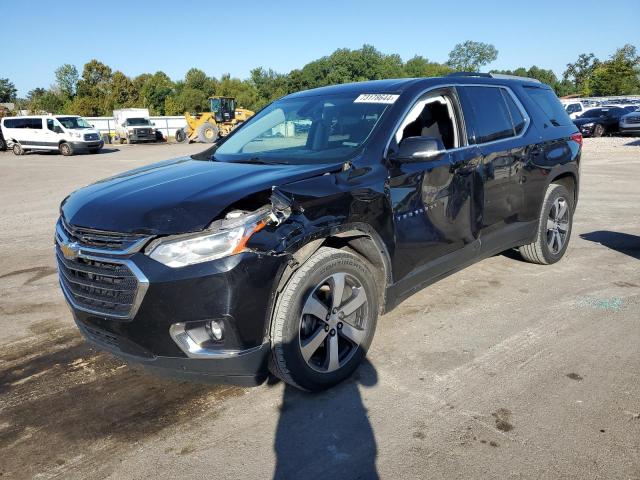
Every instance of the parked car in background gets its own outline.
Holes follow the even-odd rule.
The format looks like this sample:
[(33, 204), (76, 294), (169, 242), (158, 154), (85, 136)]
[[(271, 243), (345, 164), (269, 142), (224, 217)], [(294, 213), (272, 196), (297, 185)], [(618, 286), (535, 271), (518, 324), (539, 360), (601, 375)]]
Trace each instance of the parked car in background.
[(594, 107), (589, 107), (584, 104), (580, 101), (566, 101), (561, 101), (561, 102), (565, 110), (569, 116), (573, 119), (582, 114), (588, 109)]
[(1, 120), (0, 127), (8, 146), (12, 148), (14, 155), (21, 155), (30, 150), (39, 151), (57, 151), (66, 156), (81, 152), (97, 153), (104, 145), (99, 133), (83, 117), (72, 115), (47, 115), (45, 116), (28, 116), (6, 117)]
[(574, 124), (579, 128), (583, 136), (588, 137), (600, 137), (605, 134), (610, 133), (615, 133), (619, 131), (619, 124), (620, 118), (629, 112), (619, 107), (599, 107), (588, 110), (582, 115), (573, 120)]
[(637, 109), (633, 111), (622, 116), (619, 121), (619, 130), (621, 134), (630, 135), (640, 135), (640, 110)]
[[(77, 190), (61, 202), (55, 242), (60, 284), (80, 330), (91, 343), (158, 372), (189, 379), (255, 384), (265, 381), (269, 369), (291, 385), (307, 390), (327, 389), (348, 377), (363, 359), (375, 333), (377, 317), (422, 288), (481, 259), (515, 247), (527, 262), (550, 265), (562, 259), (570, 240), (573, 214), (578, 198), (582, 137), (550, 87), (528, 78), (515, 79), (476, 73), (436, 78), (385, 80), (337, 85), (292, 94), (273, 102), (201, 154), (150, 165)], [(552, 269), (548, 282), (560, 281)], [(293, 119), (306, 128), (292, 128)]]
[(113, 111), (116, 127), (116, 140), (122, 144), (126, 142), (130, 144), (142, 142), (149, 142), (162, 141), (163, 137), (161, 132), (157, 131), (154, 124), (150, 119), (149, 109), (144, 108), (128, 108)]

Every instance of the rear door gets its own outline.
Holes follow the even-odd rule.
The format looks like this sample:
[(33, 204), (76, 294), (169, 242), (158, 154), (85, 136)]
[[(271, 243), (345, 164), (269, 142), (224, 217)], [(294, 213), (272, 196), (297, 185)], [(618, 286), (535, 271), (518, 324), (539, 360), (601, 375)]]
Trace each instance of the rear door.
[(523, 172), (529, 153), (529, 141), (523, 136), (530, 122), (529, 117), (518, 99), (510, 89), (503, 86), (479, 85), (459, 87), (461, 100), (470, 135), (470, 141), (478, 147), (482, 156), (482, 162), (479, 171), (483, 181), (482, 218), (480, 230), (483, 237), (520, 222), (520, 216), (524, 205)]

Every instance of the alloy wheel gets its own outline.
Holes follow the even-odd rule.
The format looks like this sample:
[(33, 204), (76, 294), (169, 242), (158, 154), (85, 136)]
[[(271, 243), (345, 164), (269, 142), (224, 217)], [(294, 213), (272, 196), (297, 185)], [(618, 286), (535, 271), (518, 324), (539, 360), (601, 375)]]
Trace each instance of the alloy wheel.
[(300, 320), (299, 336), (299, 345), (302, 356), (309, 367), (321, 373), (335, 372), (349, 361), (367, 336), (369, 326), (368, 317), (368, 299), (363, 285), (353, 276), (346, 273), (335, 273), (318, 284), (308, 296), (304, 304)]
[(557, 197), (553, 203), (549, 212), (547, 223), (547, 245), (551, 253), (555, 255), (561, 251), (565, 244), (567, 239), (569, 227), (569, 205), (567, 201), (564, 197)]

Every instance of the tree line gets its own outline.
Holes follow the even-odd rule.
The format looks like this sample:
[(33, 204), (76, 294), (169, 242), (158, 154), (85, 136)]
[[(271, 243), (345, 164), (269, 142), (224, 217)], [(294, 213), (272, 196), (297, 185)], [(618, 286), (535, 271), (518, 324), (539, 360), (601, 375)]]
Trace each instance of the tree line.
[[(48, 88), (40, 87), (29, 91), (25, 99), (16, 99), (17, 89), (9, 79), (0, 78), (0, 102), (16, 102), (18, 108), (38, 112), (64, 113), (92, 116), (111, 115), (114, 109), (132, 107), (147, 107), (153, 115), (179, 115), (187, 111), (192, 112), (209, 111), (208, 97), (214, 95), (237, 97), (239, 106), (257, 110), (281, 96), (300, 90), (348, 82), (389, 78), (442, 76), (457, 71), (476, 71), (497, 59), (498, 51), (493, 45), (480, 42), (466, 41), (455, 46), (449, 54), (448, 62), (443, 63), (433, 62), (422, 56), (417, 55), (405, 62), (396, 54), (385, 54), (366, 44), (360, 49), (341, 49), (284, 74), (260, 67), (251, 70), (249, 78), (241, 79), (224, 74), (218, 78), (192, 67), (181, 80), (174, 81), (162, 71), (130, 77), (95, 59), (83, 65), (82, 73), (72, 64), (61, 65), (55, 72), (55, 83)], [(559, 96), (574, 94), (585, 96), (603, 96), (640, 94), (640, 60), (635, 46), (628, 44), (616, 50), (608, 59), (600, 60), (592, 53), (581, 54), (574, 63), (568, 63), (562, 77), (558, 78), (552, 70), (533, 66), (493, 72), (524, 76), (537, 79), (552, 86)]]

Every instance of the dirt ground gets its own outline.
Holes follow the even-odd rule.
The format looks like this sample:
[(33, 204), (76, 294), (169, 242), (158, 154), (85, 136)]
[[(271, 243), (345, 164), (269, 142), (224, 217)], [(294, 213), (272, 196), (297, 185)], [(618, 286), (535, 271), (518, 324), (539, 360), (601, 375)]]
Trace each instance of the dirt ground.
[(112, 147), (97, 155), (66, 157), (50, 154), (32, 154), (20, 157), (0, 152), (0, 470), (1, 478), (128, 479), (157, 478), (486, 478), (640, 478), (640, 139), (629, 138), (585, 139), (580, 200), (568, 255), (558, 264), (546, 267), (527, 264), (511, 253), (494, 256), (421, 291), (380, 319), (369, 359), (350, 381), (326, 393), (309, 395), (275, 383), (251, 389), (180, 383), (151, 376), (87, 345), (78, 334), (58, 287), (53, 254), (53, 229), (60, 201), (71, 191), (98, 179), (155, 161), (201, 151), (202, 145), (141, 145)]

